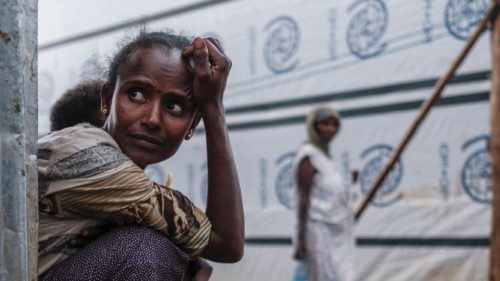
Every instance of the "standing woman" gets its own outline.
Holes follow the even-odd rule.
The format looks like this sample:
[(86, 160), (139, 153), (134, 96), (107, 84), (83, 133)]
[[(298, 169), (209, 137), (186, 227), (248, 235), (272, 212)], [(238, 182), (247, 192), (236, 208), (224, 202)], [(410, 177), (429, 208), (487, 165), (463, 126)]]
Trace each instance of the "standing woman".
[(340, 115), (333, 109), (327, 106), (321, 106), (312, 110), (308, 115), (306, 121), (308, 141), (299, 147), (294, 161), (298, 192), (298, 233), (296, 242), (295, 259), (304, 261), (307, 268), (307, 281), (348, 281), (353, 279), (353, 267), (352, 260), (354, 245), (352, 229), (353, 221), (353, 216), (349, 201), (349, 193), (348, 184), (344, 181), (340, 172), (333, 162), (333, 158), (329, 149), (330, 143), (337, 134), (340, 128)]
[[(38, 141), (39, 208), (39, 275), (41, 280), (182, 280), (188, 260), (200, 257), (219, 262), (236, 262), (243, 256), (244, 222), (240, 188), (225, 123), (223, 95), (231, 64), (218, 41), (212, 38), (203, 39), (198, 37), (191, 41), (185, 37), (163, 32), (143, 32), (114, 56), (110, 66), (108, 79), (102, 89), (102, 113), (108, 117), (102, 128), (81, 124), (55, 132)], [(204, 121), (206, 137), (208, 172), (208, 192), (206, 210), (202, 211), (180, 192), (148, 180), (144, 172), (146, 166), (163, 161), (174, 155), (183, 141), (191, 138), (200, 118)], [(77, 252), (67, 247), (67, 242), (78, 236), (83, 229), (97, 225), (109, 225), (122, 226), (98, 238)]]

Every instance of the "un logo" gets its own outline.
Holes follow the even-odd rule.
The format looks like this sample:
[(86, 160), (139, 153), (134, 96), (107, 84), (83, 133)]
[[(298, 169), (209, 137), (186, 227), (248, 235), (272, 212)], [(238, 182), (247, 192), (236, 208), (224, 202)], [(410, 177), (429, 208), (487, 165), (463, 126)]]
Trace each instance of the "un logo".
[(294, 208), (295, 204), (297, 188), (296, 186), (294, 169), (293, 168), (293, 160), (296, 153), (290, 152), (281, 156), (277, 159), (275, 164), (279, 167), (279, 170), (275, 182), (275, 190), (276, 196), (279, 202), (288, 209)]
[(492, 184), (491, 175), (492, 171), (491, 162), (487, 148), (489, 138), (488, 135), (481, 135), (473, 138), (463, 144), (461, 150), (465, 152), (470, 147), (474, 145), (481, 145), (468, 156), (464, 163), (461, 174), (461, 181), (464, 189), (471, 199), (476, 202), (488, 204), (492, 202)]
[(346, 35), (346, 39), (349, 50), (352, 54), (361, 59), (369, 58), (379, 54), (386, 48), (386, 43), (381, 41), (387, 29), (388, 23), (388, 13), (384, 2), (380, 0), (358, 0), (348, 8), (348, 12), (350, 12), (358, 7), (358, 11), (354, 14), (349, 23)]
[(450, 34), (456, 38), (463, 40), (467, 39), (470, 32), (477, 24), (487, 9), (491, 1), (489, 0), (448, 0), (445, 10), (445, 24)]
[[(378, 144), (370, 147), (363, 151), (360, 158), (365, 163), (360, 173), (360, 186), (362, 193), (366, 194), (380, 172), (392, 151), (392, 147), (390, 145), (382, 144)], [(397, 189), (401, 182), (403, 173), (403, 164), (399, 160), (393, 168), (385, 180), (381, 188), (377, 191), (376, 195), (372, 201), (372, 205), (379, 207), (386, 207), (396, 202), (402, 198), (402, 194), (397, 192)]]
[(264, 28), (267, 34), (268, 33), (264, 48), (264, 57), (265, 63), (269, 69), (275, 73), (282, 73), (291, 70), (297, 65), (298, 61), (296, 57), (298, 50), (300, 38), (300, 33), (298, 25), (290, 16), (281, 16), (269, 22)]

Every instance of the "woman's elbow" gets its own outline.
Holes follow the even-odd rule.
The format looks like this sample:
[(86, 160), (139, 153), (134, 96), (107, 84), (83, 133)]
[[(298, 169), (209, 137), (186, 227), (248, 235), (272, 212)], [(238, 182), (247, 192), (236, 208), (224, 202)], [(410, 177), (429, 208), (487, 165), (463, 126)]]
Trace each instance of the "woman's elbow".
[(215, 262), (226, 263), (235, 263), (241, 260), (243, 256), (244, 252), (244, 235), (234, 235), (223, 237), (213, 234), (208, 246), (205, 250), (203, 256), (204, 257)]
[(241, 260), (243, 256), (244, 252), (244, 241), (242, 238), (240, 241), (236, 241), (232, 243), (231, 243), (230, 247), (228, 247), (226, 254), (226, 262), (229, 263), (235, 263)]

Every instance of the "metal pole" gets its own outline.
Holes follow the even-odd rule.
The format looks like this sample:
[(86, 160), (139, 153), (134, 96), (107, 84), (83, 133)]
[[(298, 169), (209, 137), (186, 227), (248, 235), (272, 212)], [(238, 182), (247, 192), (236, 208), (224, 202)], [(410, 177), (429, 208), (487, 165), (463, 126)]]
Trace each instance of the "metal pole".
[(500, 18), (498, 15), (493, 22), (491, 37), (491, 54), (492, 62), (491, 83), (490, 106), (490, 130), (491, 128), (489, 148), (491, 154), (492, 176), (493, 195), (492, 214), (492, 225), (490, 249), (490, 280), (500, 281)]
[(0, 0), (0, 280), (36, 280), (38, 227), (37, 218), (37, 183), (36, 160), (37, 116), (37, 0)]
[(397, 161), (411, 139), (427, 115), (431, 108), (439, 98), (441, 93), (447, 84), (453, 77), (456, 71), (488, 24), (489, 20), (495, 15), (496, 7), (494, 2), (492, 4), (474, 32), (471, 35), (461, 51), (443, 76), (439, 79), (431, 92), (430, 96), (423, 103), (418, 114), (395, 150), (391, 155), (388, 162), (372, 185), (367, 195), (356, 212), (355, 217), (356, 222), (360, 218), (366, 208), (375, 195), (377, 191), (382, 185), (385, 179)]

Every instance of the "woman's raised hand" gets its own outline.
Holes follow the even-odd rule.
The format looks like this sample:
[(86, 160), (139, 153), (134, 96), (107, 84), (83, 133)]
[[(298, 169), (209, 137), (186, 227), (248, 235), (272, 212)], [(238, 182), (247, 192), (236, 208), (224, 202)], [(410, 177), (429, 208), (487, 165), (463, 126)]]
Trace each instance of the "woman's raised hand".
[(232, 64), (230, 60), (225, 54), (221, 45), (215, 38), (204, 38), (196, 37), (182, 52), (183, 57), (193, 60), (194, 83), (193, 84), (193, 96), (195, 103), (203, 112), (203, 108), (208, 105), (213, 105), (222, 107), (222, 101), (228, 75)]
[(209, 241), (201, 256), (217, 262), (237, 262), (242, 258), (244, 241), (244, 220), (242, 200), (239, 182), (229, 140), (222, 101), (227, 79), (231, 66), (231, 62), (225, 54), (219, 42), (212, 38), (202, 39), (198, 37), (182, 51), (183, 57), (193, 60), (194, 65), (192, 66), (194, 74), (193, 91), (193, 101), (198, 108), (204, 123), (207, 148), (207, 178), (208, 186), (206, 210), (206, 214), (212, 225)]

